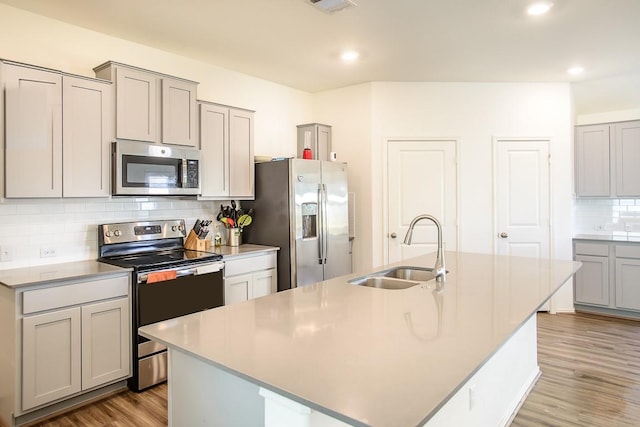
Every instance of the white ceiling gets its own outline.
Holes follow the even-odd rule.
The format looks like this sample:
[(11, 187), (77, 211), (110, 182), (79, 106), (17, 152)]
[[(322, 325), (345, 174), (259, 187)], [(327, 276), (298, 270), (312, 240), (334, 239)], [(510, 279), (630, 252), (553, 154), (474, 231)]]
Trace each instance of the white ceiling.
[[(531, 17), (523, 13), (528, 0), (354, 0), (359, 5), (333, 14), (325, 14), (302, 0), (0, 0), (6, 4), (100, 32), (179, 54), (310, 92), (315, 92), (370, 81), (422, 81), (553, 82), (582, 81), (640, 73), (640, 0), (556, 0), (551, 12), (545, 16)], [(347, 48), (361, 51), (361, 59), (355, 64), (344, 64), (338, 59), (340, 51)], [(582, 64), (587, 70), (581, 77), (569, 77), (565, 69), (574, 64)]]

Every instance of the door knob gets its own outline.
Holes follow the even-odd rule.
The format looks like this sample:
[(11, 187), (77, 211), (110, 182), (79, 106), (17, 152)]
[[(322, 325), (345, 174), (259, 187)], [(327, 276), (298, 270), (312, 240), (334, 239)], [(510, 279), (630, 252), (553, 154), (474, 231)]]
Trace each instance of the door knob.
[(390, 235), (390, 237), (394, 239), (397, 238), (397, 234), (394, 232), (393, 231)]
[(499, 236), (501, 238), (508, 238), (508, 234), (505, 232), (501, 232)]

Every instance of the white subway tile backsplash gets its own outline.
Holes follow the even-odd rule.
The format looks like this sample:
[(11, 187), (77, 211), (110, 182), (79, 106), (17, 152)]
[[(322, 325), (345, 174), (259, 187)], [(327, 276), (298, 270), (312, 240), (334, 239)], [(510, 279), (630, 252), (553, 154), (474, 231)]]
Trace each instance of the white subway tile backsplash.
[[(97, 258), (97, 224), (154, 219), (184, 219), (189, 229), (197, 218), (206, 218), (215, 219), (221, 202), (173, 199), (158, 197), (138, 197), (135, 198), (93, 199), (11, 200), (7, 199), (0, 201), (0, 246), (10, 246), (14, 251), (15, 257), (10, 261), (0, 262), (0, 270), (21, 267)], [(57, 257), (41, 258), (40, 251), (43, 246), (56, 247)]]
[(631, 223), (636, 223), (640, 224), (640, 199), (576, 199), (573, 210), (574, 220), (574, 234), (597, 234), (632, 235), (627, 229), (626, 224)]

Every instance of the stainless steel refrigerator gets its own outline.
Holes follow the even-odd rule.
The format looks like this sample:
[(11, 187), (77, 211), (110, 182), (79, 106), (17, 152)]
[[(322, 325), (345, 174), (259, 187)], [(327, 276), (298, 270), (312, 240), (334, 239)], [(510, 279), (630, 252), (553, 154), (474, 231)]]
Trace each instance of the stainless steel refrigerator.
[(347, 167), (345, 163), (297, 159), (287, 159), (255, 164), (255, 200), (243, 202), (242, 206), (245, 211), (252, 207), (255, 211), (252, 224), (243, 230), (243, 242), (281, 247), (278, 256), (278, 291), (313, 283), (351, 273), (351, 256), (349, 236)]

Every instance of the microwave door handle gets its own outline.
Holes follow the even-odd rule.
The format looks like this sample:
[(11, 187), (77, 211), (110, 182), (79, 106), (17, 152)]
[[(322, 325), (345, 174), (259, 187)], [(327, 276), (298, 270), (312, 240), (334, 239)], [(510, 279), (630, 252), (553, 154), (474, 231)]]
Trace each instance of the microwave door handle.
[(188, 174), (187, 161), (186, 159), (182, 159), (181, 164), (181, 175), (182, 179), (181, 180), (180, 187), (185, 188), (188, 180)]

